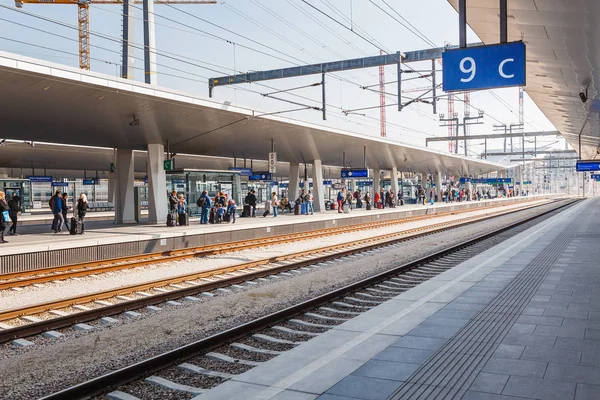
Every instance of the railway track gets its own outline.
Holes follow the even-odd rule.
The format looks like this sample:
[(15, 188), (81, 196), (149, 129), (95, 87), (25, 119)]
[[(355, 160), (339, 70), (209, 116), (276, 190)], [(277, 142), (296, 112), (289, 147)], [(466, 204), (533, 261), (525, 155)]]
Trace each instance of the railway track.
[[(88, 398), (108, 393), (111, 389), (110, 398), (127, 398), (122, 395), (127, 394), (146, 399), (166, 398), (166, 395), (184, 399), (190, 398), (228, 379), (276, 356), (352, 318), (445, 271), (517, 233), (512, 230), (542, 217), (549, 217), (577, 201), (562, 202), (551, 209), (480, 236), (377, 275), (343, 287), (304, 302), (184, 346), (69, 388), (43, 398), (47, 400)], [(375, 248), (362, 251), (367, 257)], [(389, 248), (393, 249), (399, 243), (388, 243)]]
[(237, 265), (177, 276), (59, 300), (4, 311), (0, 312), (0, 322), (4, 329), (0, 330), (0, 343), (86, 322), (184, 298), (197, 301), (196, 295), (211, 296), (210, 290), (227, 290), (227, 286), (235, 288), (252, 281), (263, 279), (277, 279), (277, 274), (299, 272), (302, 268), (404, 241), (460, 227), (471, 223), (505, 215), (532, 208), (528, 205), (508, 210), (499, 210), (476, 218), (468, 217), (405, 230), (342, 244), (333, 245), (280, 256), (267, 258)]
[[(377, 229), (384, 227), (403, 224), (435, 218), (472, 212), (473, 210), (456, 211), (401, 218), (385, 221), (380, 221), (343, 227), (329, 228), (306, 232), (283, 235), (275, 237), (240, 241), (154, 253), (99, 261), (81, 263), (8, 274), (0, 274), (0, 290), (5, 290), (68, 279), (136, 268), (148, 265), (194, 258), (206, 257), (219, 254), (292, 242), (313, 239), (346, 233), (353, 230)], [(480, 207), (476, 210), (499, 209), (497, 205)]]

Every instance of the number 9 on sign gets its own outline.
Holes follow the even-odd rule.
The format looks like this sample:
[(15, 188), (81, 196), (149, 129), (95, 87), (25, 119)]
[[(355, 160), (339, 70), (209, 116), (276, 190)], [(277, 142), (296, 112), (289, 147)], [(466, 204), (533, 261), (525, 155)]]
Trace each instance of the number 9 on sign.
[[(472, 81), (476, 74), (476, 65), (475, 60), (471, 57), (464, 57), (460, 62), (460, 69), (462, 73), (471, 75), (467, 78), (460, 78), (461, 82), (468, 82)], [(470, 67), (466, 68), (465, 64), (469, 62), (469, 66)]]

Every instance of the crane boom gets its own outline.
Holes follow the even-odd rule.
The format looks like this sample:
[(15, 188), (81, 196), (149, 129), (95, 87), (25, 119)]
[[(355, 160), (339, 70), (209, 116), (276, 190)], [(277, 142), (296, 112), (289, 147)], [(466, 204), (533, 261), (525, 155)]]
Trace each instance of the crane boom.
[[(90, 42), (89, 19), (89, 4), (123, 4), (123, 0), (15, 0), (15, 7), (22, 8), (24, 3), (31, 4), (54, 4), (67, 5), (69, 4), (78, 6), (78, 26), (79, 48), (79, 63), (81, 69), (90, 70)], [(154, 0), (154, 4), (216, 4), (217, 0)], [(134, 0), (134, 4), (143, 4), (143, 0)]]

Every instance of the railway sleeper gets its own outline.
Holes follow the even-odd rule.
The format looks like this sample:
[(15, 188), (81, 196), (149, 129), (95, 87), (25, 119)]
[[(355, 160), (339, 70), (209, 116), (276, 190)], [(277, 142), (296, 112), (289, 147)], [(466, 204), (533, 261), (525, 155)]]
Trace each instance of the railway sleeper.
[(157, 376), (150, 376), (144, 380), (160, 387), (172, 390), (184, 392), (194, 394), (201, 394), (206, 391), (203, 389), (194, 387), (186, 385), (179, 384), (164, 378)]
[(235, 342), (230, 344), (231, 347), (241, 350), (263, 354), (274, 355), (279, 355), (283, 353), (282, 351), (271, 350), (267, 349), (263, 349), (240, 343)]
[(235, 358), (228, 356), (224, 354), (214, 352), (210, 352), (204, 356), (212, 360), (230, 363), (239, 364), (250, 366), (256, 366), (261, 364), (261, 362), (254, 361)]

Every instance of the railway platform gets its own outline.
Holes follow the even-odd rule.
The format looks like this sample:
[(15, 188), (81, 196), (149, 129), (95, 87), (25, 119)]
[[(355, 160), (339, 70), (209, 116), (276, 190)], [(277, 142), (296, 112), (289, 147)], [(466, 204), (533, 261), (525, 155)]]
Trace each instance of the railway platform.
[(247, 372), (194, 398), (198, 400), (232, 398), (292, 400), (391, 399), (459, 399), (472, 400), (565, 399), (583, 400), (600, 398), (600, 268), (600, 250), (597, 241), (600, 236), (600, 197), (584, 201), (443, 273)]
[(94, 221), (86, 222), (85, 235), (71, 236), (66, 233), (56, 234), (50, 230), (50, 224), (43, 215), (38, 217), (45, 225), (31, 225), (18, 228), (19, 236), (6, 236), (10, 243), (0, 246), (0, 274), (24, 271), (34, 268), (41, 268), (144, 254), (237, 241), (253, 239), (353, 225), (400, 218), (473, 209), (496, 205), (506, 205), (540, 200), (545, 196), (531, 196), (477, 201), (449, 203), (437, 203), (433, 205), (407, 205), (399, 207), (374, 210), (356, 209), (348, 214), (331, 211), (299, 216), (288, 213), (280, 213), (278, 217), (238, 218), (235, 224), (199, 225), (198, 218), (192, 218), (189, 226), (179, 227), (169, 227), (153, 224), (138, 224), (116, 225), (109, 221)]

